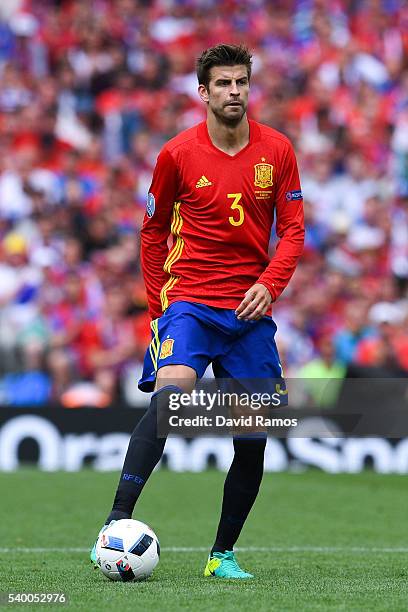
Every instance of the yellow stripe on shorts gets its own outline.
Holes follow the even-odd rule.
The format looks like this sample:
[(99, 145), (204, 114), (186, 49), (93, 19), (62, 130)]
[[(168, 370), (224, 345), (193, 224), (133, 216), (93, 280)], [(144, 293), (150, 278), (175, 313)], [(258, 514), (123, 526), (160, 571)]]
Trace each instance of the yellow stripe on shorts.
[(149, 350), (155, 371), (157, 371), (157, 363), (160, 344), (158, 329), (158, 319), (154, 319), (150, 325), (153, 333), (153, 337), (149, 346)]

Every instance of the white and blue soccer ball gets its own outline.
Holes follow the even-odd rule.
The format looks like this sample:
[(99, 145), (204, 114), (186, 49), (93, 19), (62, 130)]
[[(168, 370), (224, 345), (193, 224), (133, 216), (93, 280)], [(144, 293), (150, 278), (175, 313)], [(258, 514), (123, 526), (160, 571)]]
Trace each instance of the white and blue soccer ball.
[(142, 522), (131, 519), (121, 519), (111, 524), (100, 534), (96, 546), (96, 561), (103, 574), (113, 581), (139, 581), (146, 580), (152, 573), (159, 561), (160, 549), (158, 538), (152, 529)]

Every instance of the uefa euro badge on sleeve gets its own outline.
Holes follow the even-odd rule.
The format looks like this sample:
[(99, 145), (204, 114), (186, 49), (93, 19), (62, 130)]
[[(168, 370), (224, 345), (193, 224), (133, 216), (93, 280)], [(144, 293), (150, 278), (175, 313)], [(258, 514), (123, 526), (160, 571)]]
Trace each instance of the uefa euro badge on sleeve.
[(286, 192), (285, 196), (287, 201), (291, 201), (302, 200), (303, 198), (301, 190), (293, 190), (295, 191), (290, 191)]
[(255, 164), (254, 166), (255, 176), (254, 181), (254, 185), (263, 188), (271, 187), (273, 184), (273, 167), (271, 164), (265, 163), (266, 161), (264, 157), (260, 158), (262, 163)]
[(153, 193), (149, 192), (147, 197), (146, 210), (146, 214), (150, 219), (153, 215), (155, 211), (155, 198)]

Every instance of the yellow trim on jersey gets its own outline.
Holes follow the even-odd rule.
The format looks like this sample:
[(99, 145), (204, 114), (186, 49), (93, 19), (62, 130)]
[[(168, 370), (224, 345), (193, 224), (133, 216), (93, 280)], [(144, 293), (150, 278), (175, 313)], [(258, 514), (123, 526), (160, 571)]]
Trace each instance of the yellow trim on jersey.
[[(175, 202), (173, 208), (173, 217), (171, 227), (171, 233), (176, 234), (178, 234), (181, 228), (183, 221), (179, 211), (180, 211), (180, 208), (181, 202)], [(180, 226), (179, 230), (178, 226)]]
[(184, 240), (179, 235), (176, 240), (175, 246), (172, 248), (171, 252), (165, 262), (163, 268), (166, 273), (171, 273), (171, 266), (181, 257), (184, 246)]
[(180, 277), (174, 276), (170, 276), (170, 278), (167, 282), (162, 289), (160, 294), (162, 309), (164, 311), (166, 310), (169, 304), (167, 294), (167, 292), (171, 290), (178, 281)]
[(156, 320), (151, 321), (150, 325), (153, 333), (153, 337), (149, 346), (149, 350), (155, 371), (157, 371), (157, 362), (160, 344), (159, 336), (158, 331), (158, 319), (154, 319)]
[(176, 237), (176, 241), (174, 245), (168, 255), (164, 264), (163, 269), (165, 272), (170, 273), (171, 268), (172, 264), (180, 258), (184, 247), (184, 241), (180, 234), (183, 224), (183, 220), (180, 213), (180, 202), (175, 202), (173, 210), (173, 218), (171, 226), (171, 233)]
[[(164, 264), (163, 269), (167, 273), (171, 274), (171, 268), (174, 263), (180, 259), (184, 248), (184, 241), (181, 235), (181, 231), (183, 224), (183, 220), (180, 211), (181, 202), (175, 202), (173, 210), (173, 217), (171, 227), (171, 233), (176, 237), (176, 241), (169, 253)], [(163, 312), (168, 306), (168, 302), (167, 293), (172, 289), (179, 279), (177, 276), (171, 275), (163, 287), (160, 293), (161, 303)]]

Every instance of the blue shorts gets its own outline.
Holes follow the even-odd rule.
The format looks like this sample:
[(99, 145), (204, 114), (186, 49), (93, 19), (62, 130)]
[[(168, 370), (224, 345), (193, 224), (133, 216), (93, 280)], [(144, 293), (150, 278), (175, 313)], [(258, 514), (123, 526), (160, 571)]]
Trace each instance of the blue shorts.
[[(256, 380), (264, 379), (263, 390), (271, 390), (278, 383), (282, 391), (285, 389), (281, 365), (275, 341), (276, 325), (272, 318), (268, 316), (254, 322), (238, 320), (233, 310), (216, 308), (205, 305), (180, 301), (170, 305), (162, 316), (151, 323), (152, 331), (152, 339), (145, 356), (143, 373), (138, 386), (144, 392), (153, 392), (157, 370), (166, 365), (185, 365), (195, 369), (198, 378), (202, 377), (208, 365), (212, 363), (215, 378), (251, 381), (251, 391), (256, 391)], [(249, 383), (242, 383), (247, 389)]]

